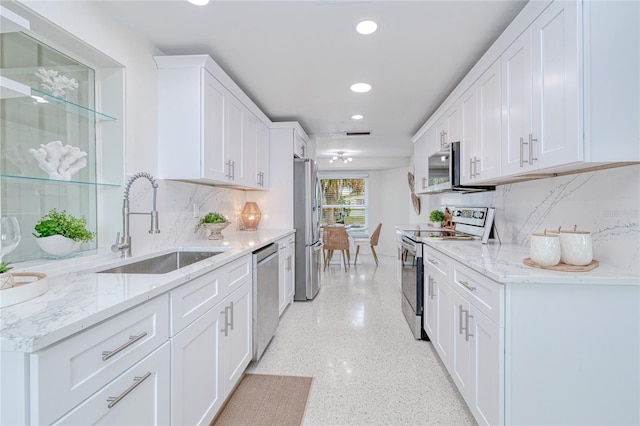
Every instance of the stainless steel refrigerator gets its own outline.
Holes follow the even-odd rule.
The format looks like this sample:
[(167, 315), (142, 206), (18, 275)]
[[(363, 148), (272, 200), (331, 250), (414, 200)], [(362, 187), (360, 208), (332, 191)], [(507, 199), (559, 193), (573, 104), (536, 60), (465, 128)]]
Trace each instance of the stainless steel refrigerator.
[(296, 231), (295, 236), (295, 290), (294, 301), (304, 301), (313, 299), (319, 291), (321, 284), (320, 275), (322, 259), (322, 243), (320, 239), (321, 195), (321, 188), (318, 176), (316, 163), (310, 159), (302, 159), (294, 158), (294, 227)]

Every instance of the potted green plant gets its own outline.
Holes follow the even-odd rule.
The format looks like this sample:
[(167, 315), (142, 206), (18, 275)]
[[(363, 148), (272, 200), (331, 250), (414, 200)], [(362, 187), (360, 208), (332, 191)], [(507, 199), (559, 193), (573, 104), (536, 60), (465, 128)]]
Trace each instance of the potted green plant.
[(36, 233), (33, 233), (40, 248), (47, 253), (57, 257), (65, 256), (72, 253), (78, 249), (82, 242), (88, 242), (93, 240), (95, 234), (87, 229), (87, 223), (86, 218), (78, 218), (66, 212), (66, 210), (59, 211), (55, 209), (51, 209), (35, 226)]
[(436, 209), (431, 211), (429, 217), (430, 223), (431, 221), (431, 226), (438, 228), (441, 227), (442, 222), (445, 220), (445, 213), (441, 211)]
[(202, 217), (201, 217), (195, 228), (194, 232), (198, 230), (201, 227), (203, 227), (209, 231), (208, 239), (212, 240), (216, 240), (225, 239), (221, 232), (225, 228), (231, 223), (224, 215), (218, 212), (209, 212)]
[(4, 289), (13, 287), (15, 283), (14, 277), (7, 271), (12, 269), (9, 262), (0, 262), (0, 290), (4, 290)]

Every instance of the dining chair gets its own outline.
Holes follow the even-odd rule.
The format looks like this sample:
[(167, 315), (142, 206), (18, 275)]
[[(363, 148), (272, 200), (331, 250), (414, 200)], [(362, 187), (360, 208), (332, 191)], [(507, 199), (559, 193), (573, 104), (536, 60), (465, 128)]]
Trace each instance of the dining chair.
[(356, 252), (354, 262), (354, 267), (356, 264), (359, 251), (361, 245), (369, 245), (371, 249), (376, 265), (378, 266), (379, 261), (374, 247), (377, 246), (380, 232), (381, 230), (382, 223), (379, 223), (372, 234), (371, 234), (369, 238), (354, 238), (353, 243), (356, 247)]
[(349, 237), (345, 227), (343, 226), (325, 226), (323, 229), (323, 244), (325, 252), (324, 266), (323, 270), (325, 270), (332, 258), (334, 250), (338, 250), (341, 251), (345, 270), (346, 272), (349, 265), (350, 267)]

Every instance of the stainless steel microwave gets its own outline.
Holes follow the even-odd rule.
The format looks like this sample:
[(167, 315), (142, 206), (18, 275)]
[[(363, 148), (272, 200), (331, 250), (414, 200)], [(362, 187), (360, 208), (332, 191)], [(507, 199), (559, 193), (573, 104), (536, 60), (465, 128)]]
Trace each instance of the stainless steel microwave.
[(432, 155), (428, 159), (427, 188), (426, 193), (460, 192), (464, 193), (469, 192), (479, 192), (483, 191), (494, 190), (496, 186), (463, 186), (460, 182), (460, 176), (462, 157), (460, 142), (452, 142), (444, 149)]

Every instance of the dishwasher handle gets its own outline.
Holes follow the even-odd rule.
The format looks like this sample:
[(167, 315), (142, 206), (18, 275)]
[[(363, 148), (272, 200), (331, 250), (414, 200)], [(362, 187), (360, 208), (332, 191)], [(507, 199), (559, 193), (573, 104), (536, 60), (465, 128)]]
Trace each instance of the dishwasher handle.
[(277, 256), (278, 250), (278, 245), (275, 243), (271, 243), (253, 252), (254, 260), (258, 265), (260, 265), (270, 260), (271, 260), (272, 256)]

